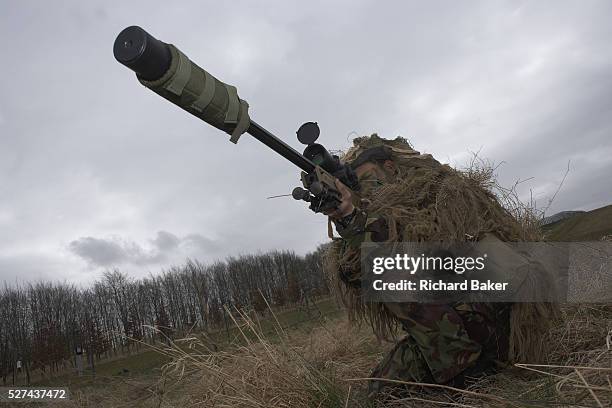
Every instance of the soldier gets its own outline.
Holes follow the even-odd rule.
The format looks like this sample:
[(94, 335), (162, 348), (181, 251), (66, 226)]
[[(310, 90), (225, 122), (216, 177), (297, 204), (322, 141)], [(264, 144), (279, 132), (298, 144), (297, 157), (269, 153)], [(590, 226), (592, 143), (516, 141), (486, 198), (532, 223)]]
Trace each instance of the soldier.
[(368, 322), (380, 338), (391, 339), (396, 327), (401, 327), (406, 334), (372, 372), (368, 392), (373, 396), (391, 383), (383, 379), (412, 382), (445, 384), (457, 387), (464, 387), (466, 377), (476, 377), (491, 373), (504, 366), (510, 357), (527, 357), (526, 353), (537, 354), (540, 337), (527, 335), (548, 312), (544, 307), (540, 316), (534, 316), (533, 309), (528, 311), (527, 325), (515, 328), (513, 335), (520, 338), (516, 344), (510, 342), (510, 304), (496, 303), (421, 304), (417, 303), (369, 303), (362, 300), (360, 276), (360, 244), (365, 242), (500, 240), (508, 241), (531, 240), (515, 219), (498, 203), (494, 196), (482, 183), (438, 162), (431, 155), (419, 154), (402, 138), (389, 140), (374, 135), (355, 139), (353, 147), (341, 158), (354, 169), (359, 179), (361, 203), (357, 208), (350, 191), (338, 181), (337, 186), (342, 195), (342, 202), (337, 209), (326, 213), (341, 237), (333, 242), (328, 264), (329, 270), (337, 279), (351, 319)]
[[(343, 159), (355, 169), (359, 180), (361, 202), (355, 207), (350, 191), (337, 182), (337, 187), (343, 194), (341, 205), (327, 214), (342, 238), (334, 242), (329, 268), (341, 283), (351, 316), (369, 322), (379, 337), (388, 338), (399, 325), (408, 333), (374, 371), (373, 376), (393, 379), (461, 385), (465, 376), (484, 373), (507, 359), (524, 359), (532, 362), (539, 349), (534, 346), (541, 339), (538, 329), (545, 328), (541, 319), (549, 318), (546, 307), (523, 307), (483, 304), (420, 305), (416, 304), (369, 303), (362, 300), (360, 281), (360, 245), (364, 242), (433, 241), (459, 242), (469, 240), (499, 240), (506, 241), (533, 240), (482, 184), (487, 181), (486, 177), (468, 177), (412, 149), (405, 139), (386, 140), (375, 135), (357, 139)], [(322, 174), (311, 162), (249, 118), (247, 102), (239, 98), (235, 87), (225, 84), (198, 66), (177, 48), (157, 40), (139, 27), (131, 26), (122, 31), (114, 42), (114, 55), (118, 61), (136, 72), (141, 83), (168, 100), (211, 125), (231, 135), (230, 141), (236, 143), (243, 133), (249, 133), (315, 178)], [(372, 381), (371, 392), (379, 391), (384, 381)], [(318, 127), (312, 139), (308, 134), (303, 142), (310, 145), (318, 136)], [(318, 185), (329, 188), (330, 174), (323, 185), (317, 178)], [(311, 192), (306, 191), (305, 201), (311, 200)], [(303, 194), (298, 190), (295, 199)], [(517, 258), (517, 267), (523, 261)]]

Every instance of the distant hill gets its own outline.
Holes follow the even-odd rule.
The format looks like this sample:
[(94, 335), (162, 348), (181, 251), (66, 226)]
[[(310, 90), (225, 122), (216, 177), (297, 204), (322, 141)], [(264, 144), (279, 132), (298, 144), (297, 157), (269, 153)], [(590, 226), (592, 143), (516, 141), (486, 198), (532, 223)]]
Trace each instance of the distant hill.
[(545, 233), (547, 239), (553, 241), (592, 241), (599, 240), (604, 236), (612, 234), (612, 205), (608, 205), (588, 212), (564, 212), (548, 218), (553, 218), (560, 214), (566, 215), (565, 217), (560, 216), (558, 220), (545, 224), (542, 228)]
[(585, 211), (562, 211), (551, 216), (547, 217), (544, 218), (541, 223), (544, 226), (555, 223), (562, 220), (572, 217), (578, 214), (585, 213)]

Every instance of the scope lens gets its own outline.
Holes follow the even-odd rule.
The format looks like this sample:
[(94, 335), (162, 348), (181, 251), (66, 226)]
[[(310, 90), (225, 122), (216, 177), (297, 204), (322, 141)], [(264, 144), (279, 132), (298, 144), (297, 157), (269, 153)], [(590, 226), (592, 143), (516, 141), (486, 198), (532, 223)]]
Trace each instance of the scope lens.
[(324, 156), (321, 154), (317, 154), (310, 160), (312, 160), (314, 164), (318, 165), (322, 165), (322, 164), (324, 161)]

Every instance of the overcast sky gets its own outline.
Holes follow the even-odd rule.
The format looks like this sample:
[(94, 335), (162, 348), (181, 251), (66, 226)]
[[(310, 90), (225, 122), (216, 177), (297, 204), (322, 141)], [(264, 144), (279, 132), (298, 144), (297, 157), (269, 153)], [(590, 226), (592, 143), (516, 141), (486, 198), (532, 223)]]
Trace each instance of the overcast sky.
[(288, 248), (304, 254), (326, 240), (326, 220), (290, 198), (267, 200), (267, 196), (288, 193), (299, 183), (299, 170), (245, 134), (237, 146), (228, 142), (229, 136), (192, 117), (140, 85), (133, 74), (114, 60), (111, 49), (116, 35), (126, 26), (138, 24), (163, 41), (175, 44), (193, 60), (219, 78), (237, 86), (240, 96), (250, 102), (252, 118), (301, 151), (294, 132), (306, 120), (319, 122), (322, 142), (332, 149), (347, 148), (351, 137), (376, 132), (385, 137), (406, 136), (417, 149), (455, 166), (465, 165), (472, 150), (498, 163), (501, 183), (534, 177), (520, 190), (527, 199), (531, 190), (539, 205), (544, 207), (562, 179), (569, 160), (572, 169), (549, 211), (592, 209), (612, 203), (612, 1), (482, 2), (279, 1), (275, 2), (42, 1), (0, 0), (0, 278), (10, 283), (46, 279), (88, 284), (108, 268), (119, 267), (135, 278), (157, 272), (190, 256), (208, 262), (230, 255)]

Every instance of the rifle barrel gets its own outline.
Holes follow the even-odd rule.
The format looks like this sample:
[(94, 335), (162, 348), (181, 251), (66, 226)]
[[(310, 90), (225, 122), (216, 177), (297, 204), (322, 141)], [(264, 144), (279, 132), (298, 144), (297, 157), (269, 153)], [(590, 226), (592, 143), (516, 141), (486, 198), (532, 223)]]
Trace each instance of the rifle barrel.
[[(130, 26), (123, 30), (116, 38), (113, 49), (114, 56), (119, 62), (136, 73), (139, 79), (153, 81), (162, 77), (170, 67), (172, 56), (168, 44), (158, 40), (143, 29), (137, 26)], [(308, 173), (312, 172), (316, 167), (314, 163), (280, 139), (252, 120), (246, 132), (300, 168)], [(196, 114), (180, 103), (180, 98), (172, 100), (167, 97), (165, 98), (191, 113)], [(222, 129), (222, 126), (206, 121), (211, 125)], [(192, 61), (193, 67), (202, 70)], [(196, 115), (201, 119), (207, 121), (203, 117)]]
[(316, 168), (315, 164), (283, 141), (252, 120), (247, 131), (250, 135), (276, 152), (294, 164), (301, 169), (308, 173), (312, 172)]

